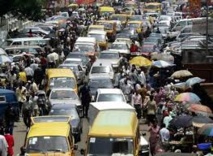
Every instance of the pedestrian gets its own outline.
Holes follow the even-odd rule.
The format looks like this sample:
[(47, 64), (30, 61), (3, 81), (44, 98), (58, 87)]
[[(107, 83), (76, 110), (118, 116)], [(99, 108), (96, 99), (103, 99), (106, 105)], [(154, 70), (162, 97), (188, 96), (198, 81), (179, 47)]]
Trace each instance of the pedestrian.
[(14, 154), (14, 149), (13, 151), (14, 143), (14, 139), (13, 135), (10, 134), (9, 129), (5, 129), (5, 135), (4, 135), (8, 145), (7, 153), (8, 152), (7, 156), (13, 156)]
[(6, 129), (10, 131), (8, 132), (11, 134), (13, 134), (14, 122), (15, 122), (16, 114), (14, 109), (10, 103), (9, 105), (5, 111), (5, 115), (4, 113), (5, 117), (5, 119)]
[(132, 105), (135, 109), (137, 114), (138, 119), (142, 118), (141, 117), (141, 113), (142, 103), (142, 96), (141, 96), (139, 91), (137, 89), (136, 91), (132, 96), (132, 101), (131, 99)]
[(150, 95), (150, 99), (148, 103), (147, 104), (147, 118), (148, 124), (152, 122), (153, 122), (156, 117), (157, 106), (155, 100), (154, 102), (154, 98), (153, 95)]
[(155, 154), (155, 150), (159, 139), (159, 132), (160, 128), (157, 124), (157, 121), (155, 120), (153, 120), (151, 124), (151, 125), (148, 130), (150, 133), (149, 141), (150, 145), (150, 152), (152, 156), (156, 155)]
[(34, 73), (33, 69), (29, 66), (27, 66), (24, 70), (26, 74), (27, 80), (27, 81), (31, 81), (33, 77)]
[(82, 107), (83, 117), (87, 117), (88, 115), (89, 103), (90, 105), (91, 99), (90, 90), (88, 85), (87, 82), (84, 82), (84, 83), (79, 92), (80, 95), (83, 108)]
[(19, 111), (21, 115), (22, 111), (22, 106), (25, 101), (26, 103), (26, 95), (27, 91), (26, 88), (21, 84), (23, 83), (20, 83), (18, 88), (16, 89), (16, 93), (19, 105)]
[(169, 143), (170, 135), (170, 131), (167, 129), (165, 124), (163, 123), (161, 126), (161, 128), (159, 132), (160, 136), (161, 142), (165, 151), (167, 151), (169, 148)]
[(27, 95), (27, 100), (26, 101), (23, 105), (23, 120), (26, 127), (29, 128), (31, 123), (31, 118), (33, 111), (32, 101), (30, 101), (30, 97), (28, 96)]
[(8, 145), (6, 140), (4, 136), (4, 131), (1, 131), (0, 134), (0, 156), (7, 156), (7, 151)]
[(35, 69), (34, 74), (34, 78), (33, 78), (35, 82), (38, 86), (40, 88), (41, 87), (41, 83), (44, 77), (43, 75), (44, 75), (41, 64), (40, 65), (39, 63), (38, 68)]

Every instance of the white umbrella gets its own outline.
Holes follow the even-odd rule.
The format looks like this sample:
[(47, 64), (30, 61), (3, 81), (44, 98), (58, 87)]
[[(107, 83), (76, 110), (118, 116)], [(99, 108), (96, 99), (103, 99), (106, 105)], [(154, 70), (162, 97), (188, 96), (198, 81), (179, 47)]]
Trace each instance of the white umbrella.
[(175, 64), (172, 64), (166, 61), (160, 60), (156, 61), (154, 61), (153, 64), (153, 66), (160, 68), (164, 68), (168, 67), (175, 66)]
[(205, 79), (202, 79), (198, 77), (192, 77), (194, 78), (189, 78), (186, 82), (186, 86), (189, 87), (193, 86), (195, 84), (200, 83), (205, 81)]

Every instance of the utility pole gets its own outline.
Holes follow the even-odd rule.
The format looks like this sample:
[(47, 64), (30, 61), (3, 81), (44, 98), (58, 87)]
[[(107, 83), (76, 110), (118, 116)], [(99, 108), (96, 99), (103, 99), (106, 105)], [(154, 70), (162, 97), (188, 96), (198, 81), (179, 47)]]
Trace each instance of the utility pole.
[(208, 46), (208, 38), (209, 34), (208, 36), (209, 32), (208, 30), (209, 28), (208, 29), (209, 25), (208, 27), (209, 21), (209, 13), (208, 0), (206, 0), (206, 55), (209, 55)]

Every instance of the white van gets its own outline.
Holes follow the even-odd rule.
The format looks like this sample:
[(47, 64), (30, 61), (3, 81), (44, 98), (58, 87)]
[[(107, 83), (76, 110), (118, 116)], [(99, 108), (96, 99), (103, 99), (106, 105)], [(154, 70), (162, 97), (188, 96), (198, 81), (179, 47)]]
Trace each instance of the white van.
[(193, 24), (193, 21), (198, 20), (204, 19), (202, 18), (190, 18), (188, 19), (182, 19), (177, 22), (168, 34), (168, 38), (172, 38), (171, 39), (177, 36), (177, 34), (178, 36), (180, 32), (184, 27), (189, 26)]
[(25, 46), (36, 45), (43, 46), (49, 44), (49, 40), (50, 40), (49, 38), (37, 37), (31, 37), (27, 38), (13, 38), (7, 39), (5, 43), (3, 43), (2, 47), (5, 48), (9, 46)]
[[(94, 51), (99, 53), (100, 52), (100, 48), (99, 45), (98, 45), (95, 37), (78, 37), (74, 45), (74, 51), (90, 52), (94, 52)], [(86, 51), (82, 50), (85, 49), (92, 49), (88, 51)]]

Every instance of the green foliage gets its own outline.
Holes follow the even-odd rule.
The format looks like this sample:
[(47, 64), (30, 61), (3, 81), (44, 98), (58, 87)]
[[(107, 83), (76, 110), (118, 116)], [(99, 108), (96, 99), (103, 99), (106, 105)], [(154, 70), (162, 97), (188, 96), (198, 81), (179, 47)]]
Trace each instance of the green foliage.
[(0, 16), (4, 15), (6, 13), (10, 12), (15, 16), (23, 19), (27, 18), (31, 20), (35, 20), (35, 21), (41, 18), (42, 18), (42, 7), (45, 3), (48, 0), (0, 0), (0, 8), (1, 6), (0, 12)]

